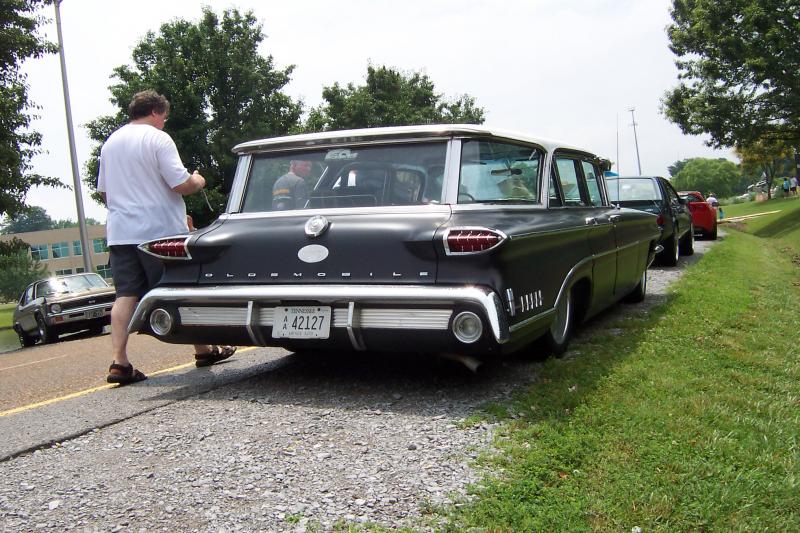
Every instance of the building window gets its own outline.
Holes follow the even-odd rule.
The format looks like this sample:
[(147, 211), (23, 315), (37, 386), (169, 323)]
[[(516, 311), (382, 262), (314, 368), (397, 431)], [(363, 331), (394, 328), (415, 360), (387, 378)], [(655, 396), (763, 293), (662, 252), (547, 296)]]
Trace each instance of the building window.
[(81, 242), (80, 240), (77, 240), (73, 241), (73, 255), (76, 256), (82, 256), (82, 247)]
[(72, 274), (72, 269), (65, 269), (61, 270), (57, 270), (55, 271), (55, 275), (58, 276), (68, 275)]
[(108, 251), (107, 241), (106, 238), (94, 238), (93, 241), (93, 248), (95, 253), (103, 253)]
[(31, 245), (30, 249), (31, 251), (31, 257), (36, 260), (45, 260), (49, 259), (48, 249), (47, 245)]
[(54, 259), (56, 258), (69, 257), (69, 247), (67, 242), (60, 242), (51, 244), (52, 254)]
[(107, 264), (105, 265), (100, 265), (96, 266), (96, 269), (97, 273), (101, 275), (102, 277), (107, 279), (112, 277), (110, 266), (111, 265)]
[(84, 267), (77, 267), (75, 270), (76, 274), (79, 273), (83, 273), (85, 271)]

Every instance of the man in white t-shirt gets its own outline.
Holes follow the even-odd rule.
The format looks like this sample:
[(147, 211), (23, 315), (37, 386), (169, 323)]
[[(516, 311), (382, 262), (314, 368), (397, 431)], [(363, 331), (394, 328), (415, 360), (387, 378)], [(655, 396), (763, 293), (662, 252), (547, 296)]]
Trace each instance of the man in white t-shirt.
[[(163, 265), (156, 259), (138, 249), (138, 244), (162, 237), (188, 233), (186, 208), (182, 196), (198, 192), (205, 187), (205, 179), (196, 170), (191, 175), (182, 163), (174, 141), (163, 129), (169, 112), (169, 103), (166, 98), (151, 90), (135, 94), (129, 106), (131, 121), (111, 134), (102, 147), (97, 189), (103, 196), (108, 209), (106, 230), (110, 254), (110, 262), (117, 295), (111, 314), (111, 335), (114, 360), (109, 369), (108, 382), (126, 384), (144, 380), (146, 376), (130, 364), (126, 350), (128, 338), (127, 328), (139, 299), (158, 282), (163, 272)], [(195, 345), (197, 366), (208, 366), (231, 356), (236, 348), (202, 345)]]

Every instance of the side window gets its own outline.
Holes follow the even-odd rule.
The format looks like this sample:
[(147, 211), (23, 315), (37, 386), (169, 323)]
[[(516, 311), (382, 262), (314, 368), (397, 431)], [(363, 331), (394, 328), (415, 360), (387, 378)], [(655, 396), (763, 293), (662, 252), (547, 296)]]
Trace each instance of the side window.
[(462, 145), (458, 203), (468, 203), (486, 201), (505, 201), (509, 203), (539, 203), (539, 172), (543, 154), (538, 148), (484, 140), (465, 140)]
[(600, 190), (600, 186), (597, 169), (595, 165), (586, 161), (581, 161), (581, 163), (590, 199), (593, 206), (600, 206), (604, 204)]
[(578, 167), (578, 161), (569, 158), (556, 156), (556, 166), (563, 196), (565, 206), (584, 206), (588, 203), (582, 198)]
[(673, 204), (679, 202), (678, 196), (676, 192), (669, 182), (665, 181), (661, 181), (667, 193), (669, 202)]
[(26, 303), (30, 302), (33, 298), (33, 293), (34, 289), (33, 285), (32, 285), (27, 288), (27, 289), (25, 293), (25, 303)]

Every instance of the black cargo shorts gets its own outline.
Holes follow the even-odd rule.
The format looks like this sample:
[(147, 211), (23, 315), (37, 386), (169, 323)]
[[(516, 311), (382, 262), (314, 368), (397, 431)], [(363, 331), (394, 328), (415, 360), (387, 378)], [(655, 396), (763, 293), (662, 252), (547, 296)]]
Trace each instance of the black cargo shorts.
[(158, 259), (138, 249), (137, 245), (113, 245), (108, 247), (110, 253), (109, 260), (117, 296), (133, 296), (140, 298), (158, 283), (163, 274), (164, 266)]

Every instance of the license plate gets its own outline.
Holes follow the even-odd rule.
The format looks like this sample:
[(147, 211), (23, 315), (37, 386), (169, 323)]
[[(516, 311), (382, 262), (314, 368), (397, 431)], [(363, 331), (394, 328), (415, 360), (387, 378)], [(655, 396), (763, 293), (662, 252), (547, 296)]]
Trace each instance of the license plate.
[(85, 315), (87, 319), (97, 318), (102, 317), (104, 313), (104, 309), (97, 309), (95, 310), (90, 310), (85, 312)]
[(305, 306), (301, 307), (275, 307), (272, 335), (273, 338), (314, 339), (326, 339), (330, 336), (331, 308), (327, 306)]

